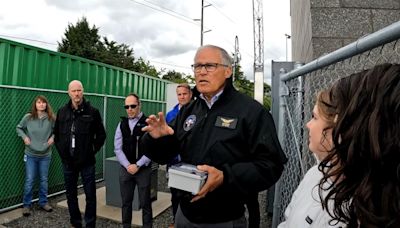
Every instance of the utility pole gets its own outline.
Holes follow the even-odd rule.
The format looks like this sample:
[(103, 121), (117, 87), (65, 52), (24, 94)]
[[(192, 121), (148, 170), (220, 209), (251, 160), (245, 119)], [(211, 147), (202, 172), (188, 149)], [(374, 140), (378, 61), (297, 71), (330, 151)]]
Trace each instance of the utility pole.
[(201, 30), (200, 34), (201, 32), (200, 37), (200, 46), (203, 46), (203, 22), (204, 18), (203, 20), (204, 10), (204, 0), (201, 0)]
[(254, 43), (254, 99), (258, 101), (259, 103), (263, 104), (264, 92), (264, 42), (263, 19), (263, 11), (262, 0), (253, 0), (253, 21)]
[(235, 36), (235, 49), (233, 63), (233, 72), (232, 77), (233, 81), (235, 80), (236, 70), (236, 68), (240, 59), (239, 47), (238, 36)]
[[(204, 0), (201, 0), (201, 13), (200, 24), (201, 22), (200, 28), (201, 26), (200, 33), (200, 46), (203, 46), (203, 34), (207, 32), (212, 31), (210, 30), (204, 31), (204, 8), (212, 5), (210, 4), (209, 4), (205, 6), (204, 5)], [(197, 20), (198, 22), (198, 19), (194, 19)]]
[(201, 19), (200, 24), (200, 46), (203, 46), (203, 29), (204, 13), (204, 0), (201, 0), (201, 16), (200, 21)]

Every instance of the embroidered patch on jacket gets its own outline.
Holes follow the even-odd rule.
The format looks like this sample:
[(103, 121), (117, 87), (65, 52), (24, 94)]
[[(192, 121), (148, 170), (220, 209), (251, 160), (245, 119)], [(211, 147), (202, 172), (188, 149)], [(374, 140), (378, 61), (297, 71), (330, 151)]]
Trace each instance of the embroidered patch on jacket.
[(186, 132), (187, 131), (191, 130), (194, 126), (196, 122), (196, 117), (195, 115), (191, 115), (189, 116), (188, 116), (184, 122), (183, 128)]
[(215, 126), (220, 127), (232, 129), (236, 129), (237, 121), (238, 121), (237, 118), (231, 118), (218, 116), (215, 123)]

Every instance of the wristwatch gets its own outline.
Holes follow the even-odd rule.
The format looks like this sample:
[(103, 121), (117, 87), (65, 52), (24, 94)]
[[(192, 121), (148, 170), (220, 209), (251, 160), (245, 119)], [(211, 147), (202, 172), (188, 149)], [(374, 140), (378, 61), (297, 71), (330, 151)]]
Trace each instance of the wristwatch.
[(140, 168), (141, 166), (137, 164), (136, 163), (137, 168)]

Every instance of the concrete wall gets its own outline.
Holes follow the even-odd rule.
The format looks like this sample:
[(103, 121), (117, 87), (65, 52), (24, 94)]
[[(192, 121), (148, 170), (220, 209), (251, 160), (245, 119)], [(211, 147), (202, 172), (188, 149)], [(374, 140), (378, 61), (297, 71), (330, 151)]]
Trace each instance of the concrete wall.
[(307, 62), (311, 60), (313, 56), (312, 43), (311, 44), (312, 38), (311, 20), (310, 5), (310, 0), (291, 0), (291, 7), (290, 11), (291, 15), (291, 28), (292, 56), (293, 61)]
[(292, 42), (293, 61), (297, 61), (306, 63), (323, 55), (338, 49), (356, 40), (361, 37), (374, 32), (395, 22), (400, 20), (400, 0), (291, 0)]
[(176, 88), (178, 84), (174, 83), (169, 83), (171, 84), (167, 84), (166, 91), (166, 113), (163, 114), (165, 114), (169, 112), (178, 102), (177, 96), (176, 93)]

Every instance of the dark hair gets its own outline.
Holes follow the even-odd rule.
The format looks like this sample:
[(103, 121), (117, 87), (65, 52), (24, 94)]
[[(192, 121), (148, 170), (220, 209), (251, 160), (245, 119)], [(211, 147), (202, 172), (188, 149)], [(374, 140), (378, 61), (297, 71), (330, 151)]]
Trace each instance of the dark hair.
[(338, 80), (321, 98), (325, 108), (321, 110), (330, 116), (336, 116), (332, 133), (334, 146), (326, 158), (320, 163), (319, 168), (324, 175), (319, 185), (322, 190), (327, 183), (334, 183), (324, 190), (330, 190), (324, 198), (320, 195), (324, 208), (328, 208), (328, 202), (333, 201), (333, 213), (328, 211), (334, 219), (347, 223), (349, 227), (385, 227), (389, 228), (400, 227), (400, 64), (383, 64)]
[(37, 119), (38, 117), (38, 112), (36, 107), (36, 103), (39, 99), (40, 100), (45, 103), (46, 103), (46, 107), (45, 112), (47, 113), (49, 120), (53, 121), (55, 120), (55, 116), (50, 104), (49, 103), (46, 97), (42, 95), (37, 95), (39, 96), (36, 96), (32, 103), (31, 107), (31, 111), (30, 111), (32, 120), (33, 119)]
[(140, 99), (138, 95), (134, 93), (131, 93), (126, 96), (127, 97), (132, 96), (136, 98), (139, 105), (140, 105)]

